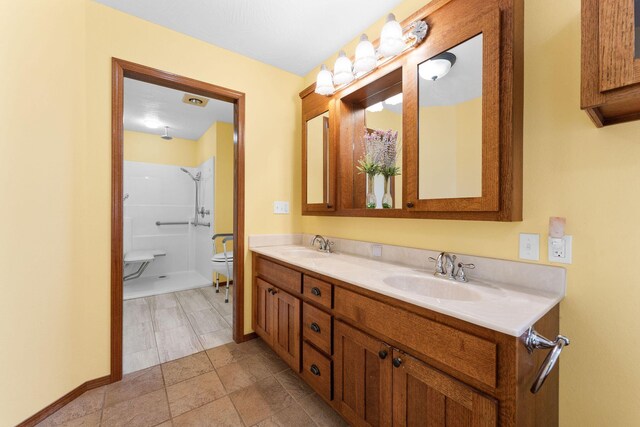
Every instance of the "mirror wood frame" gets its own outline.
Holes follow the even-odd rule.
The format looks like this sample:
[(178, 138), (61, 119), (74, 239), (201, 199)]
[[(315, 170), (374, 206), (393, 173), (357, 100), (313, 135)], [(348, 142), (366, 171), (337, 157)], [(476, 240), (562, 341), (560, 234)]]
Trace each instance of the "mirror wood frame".
[[(336, 139), (330, 149), (334, 148), (338, 163), (337, 174), (330, 177), (337, 190), (336, 204), (332, 209), (312, 210), (305, 206), (306, 176), (304, 171), (306, 160), (303, 143), (303, 215), (320, 215), (362, 217), (419, 218), (497, 221), (522, 221), (522, 195), (524, 24), (524, 0), (434, 0), (400, 23), (403, 27), (418, 19), (424, 19), (429, 26), (429, 33), (424, 43), (415, 49), (406, 51), (352, 84), (325, 98), (331, 106), (330, 113), (331, 133)], [(483, 37), (483, 62), (483, 75), (493, 76), (483, 80), (483, 97), (487, 94), (494, 106), (487, 109), (483, 100), (483, 197), (423, 200), (417, 200), (417, 142), (418, 99), (417, 66), (434, 55), (449, 49), (481, 32), (490, 37)], [(404, 98), (403, 111), (403, 209), (375, 209), (357, 208), (353, 206), (353, 145), (357, 123), (364, 122), (364, 110), (349, 102), (349, 96), (362, 88), (374, 94), (385, 88), (385, 79), (401, 71)], [(305, 98), (321, 96), (314, 93), (315, 83), (301, 92), (303, 122), (309, 103)], [(406, 201), (413, 201), (412, 207), (407, 207)], [(495, 141), (485, 146), (488, 140)]]

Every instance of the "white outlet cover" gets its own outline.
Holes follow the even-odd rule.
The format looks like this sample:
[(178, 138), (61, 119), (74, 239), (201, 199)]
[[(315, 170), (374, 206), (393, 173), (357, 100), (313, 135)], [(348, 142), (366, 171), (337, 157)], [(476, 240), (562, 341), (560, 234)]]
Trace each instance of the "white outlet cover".
[(285, 201), (274, 201), (273, 206), (273, 213), (276, 214), (289, 214), (289, 202)]
[(382, 255), (382, 245), (378, 245), (375, 244), (371, 245), (371, 252), (373, 257), (381, 257)]
[[(548, 237), (548, 257), (550, 262), (554, 262), (568, 264), (572, 264), (572, 236), (566, 235), (561, 238), (554, 238)], [(562, 240), (564, 244), (564, 257), (554, 255), (553, 240)]]
[(539, 234), (520, 233), (519, 242), (519, 258), (527, 260), (539, 261), (539, 251), (540, 247), (539, 243), (540, 239)]

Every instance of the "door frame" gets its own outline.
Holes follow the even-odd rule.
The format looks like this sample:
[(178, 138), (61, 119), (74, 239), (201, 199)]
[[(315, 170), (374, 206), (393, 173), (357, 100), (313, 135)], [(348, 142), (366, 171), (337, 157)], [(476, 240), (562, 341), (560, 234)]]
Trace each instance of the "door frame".
[(111, 373), (111, 383), (122, 379), (123, 304), (123, 143), (124, 79), (129, 78), (223, 101), (234, 103), (234, 196), (233, 207), (234, 215), (234, 273), (232, 290), (233, 294), (233, 340), (238, 343), (254, 338), (254, 334), (244, 334), (244, 293), (245, 183), (244, 131), (245, 125), (245, 94), (241, 92), (116, 58), (112, 58), (112, 130), (111, 183)]

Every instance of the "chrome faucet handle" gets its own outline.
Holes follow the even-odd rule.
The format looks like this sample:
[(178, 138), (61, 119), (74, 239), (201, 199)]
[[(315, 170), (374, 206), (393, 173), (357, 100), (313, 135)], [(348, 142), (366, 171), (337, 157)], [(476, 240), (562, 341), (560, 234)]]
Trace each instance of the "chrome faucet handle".
[(465, 272), (465, 268), (468, 269), (474, 269), (476, 265), (472, 264), (465, 264), (460, 262), (457, 266), (458, 266), (458, 270), (456, 274), (455, 275), (455, 280), (466, 283), (468, 280)]
[(445, 271), (448, 278), (451, 279), (455, 279), (455, 265), (456, 255), (453, 255), (445, 254), (446, 264), (445, 268), (446, 267)]
[(443, 262), (444, 251), (438, 255), (437, 259), (432, 257), (428, 257), (429, 261), (433, 262), (436, 264), (435, 269), (435, 275), (439, 275), (442, 276), (446, 275), (446, 271)]

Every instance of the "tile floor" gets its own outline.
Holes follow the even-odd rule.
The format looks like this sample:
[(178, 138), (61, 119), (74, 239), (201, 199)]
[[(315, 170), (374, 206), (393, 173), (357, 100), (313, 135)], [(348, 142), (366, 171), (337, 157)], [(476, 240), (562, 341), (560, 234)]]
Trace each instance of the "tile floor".
[(327, 427), (348, 425), (325, 403), (274, 353), (259, 338), (242, 344), (231, 343), (126, 375), (122, 381), (87, 392), (41, 422), (38, 426), (160, 426), (164, 427), (197, 426), (289, 426), (294, 427), (317, 426)]
[(123, 373), (130, 373), (206, 350), (232, 341), (232, 309), (233, 299), (230, 292), (230, 303), (224, 303), (224, 288), (216, 294), (214, 287), (207, 287), (123, 301)]

